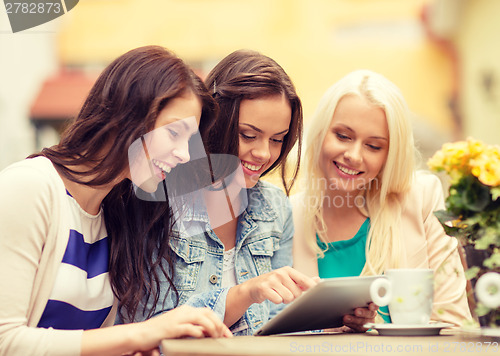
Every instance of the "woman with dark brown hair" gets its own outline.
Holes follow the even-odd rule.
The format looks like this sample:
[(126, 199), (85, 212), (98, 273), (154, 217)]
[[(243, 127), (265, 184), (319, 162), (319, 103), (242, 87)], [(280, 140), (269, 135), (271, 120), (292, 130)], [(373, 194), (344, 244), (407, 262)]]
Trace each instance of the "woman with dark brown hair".
[[(273, 157), (255, 174), (248, 175), (255, 179), (279, 169), (282, 182), (287, 196), (289, 194), (299, 170), (302, 141), (303, 117), (301, 101), (290, 78), (279, 64), (272, 59), (255, 51), (247, 50), (240, 50), (234, 52), (223, 59), (209, 74), (205, 81), (206, 84), (219, 106), (219, 114), (211, 129), (207, 144), (207, 151), (211, 153), (221, 153), (239, 156), (239, 148), (243, 144), (239, 126), (240, 120), (241, 106), (243, 102), (243, 111), (252, 99), (266, 100), (270, 98), (279, 99), (276, 107), (278, 112), (284, 116), (284, 132), (272, 138), (271, 143), (276, 143), (272, 152), (278, 155)], [(286, 161), (289, 153), (297, 143), (296, 164), (292, 170), (290, 178), (286, 178), (287, 168)], [(279, 117), (268, 116), (268, 123), (277, 121)]]
[[(190, 159), (189, 145), (198, 130), (198, 124), (203, 131), (215, 112), (215, 104), (200, 80), (178, 57), (162, 47), (148, 46), (132, 50), (119, 57), (104, 70), (93, 87), (74, 123), (65, 131), (59, 144), (8, 167), (0, 173), (0, 325), (0, 355), (120, 355), (133, 352), (155, 350), (163, 338), (187, 336), (197, 337), (231, 335), (211, 310), (183, 307), (142, 323), (113, 326), (118, 303), (129, 313), (135, 313), (142, 299), (158, 302), (160, 277), (173, 275), (168, 243), (172, 222), (168, 202), (150, 202), (139, 199), (133, 190), (154, 193), (171, 170)], [(174, 292), (176, 287), (167, 279)]]
[[(225, 57), (209, 74), (205, 82), (219, 106), (219, 114), (212, 126), (203, 132), (209, 159), (213, 184), (191, 200), (184, 199), (184, 213), (174, 228), (169, 242), (174, 254), (175, 277), (173, 281), (179, 292), (177, 296), (169, 290), (169, 283), (161, 290), (163, 305), (148, 303), (145, 308), (160, 313), (181, 304), (210, 307), (219, 315), (235, 335), (251, 335), (282, 309), (285, 303), (292, 302), (305, 290), (315, 285), (315, 281), (292, 268), (292, 249), (293, 225), (291, 205), (282, 189), (259, 178), (279, 168), (285, 192), (289, 193), (298, 170), (302, 129), (302, 110), (300, 100), (288, 75), (273, 59), (254, 51), (240, 50)], [(286, 159), (294, 144), (298, 144), (297, 164), (291, 171), (291, 178), (287, 179)], [(198, 176), (205, 171), (199, 168)]]
[[(227, 291), (225, 305), (224, 322), (237, 334), (253, 333), (283, 308), (284, 303), (290, 303), (304, 291), (313, 286), (316, 282), (292, 268), (292, 251), (293, 223), (290, 204), (287, 197), (299, 169), (303, 117), (301, 103), (291, 80), (281, 66), (272, 59), (255, 51), (239, 50), (228, 55), (210, 72), (205, 82), (219, 106), (219, 114), (207, 138), (207, 151), (211, 154), (218, 153), (234, 155), (239, 159), (243, 179), (241, 184), (246, 188), (246, 207), (240, 215), (226, 224), (213, 229), (210, 243), (221, 252), (223, 258), (218, 259), (223, 271), (219, 283), (210, 289), (223, 288)], [(278, 187), (259, 179), (278, 168), (286, 195)], [(286, 178), (286, 161), (289, 153), (297, 142), (297, 165), (293, 168), (291, 179)], [(217, 208), (208, 201), (207, 206), (209, 213)], [(217, 271), (212, 265), (211, 270)]]

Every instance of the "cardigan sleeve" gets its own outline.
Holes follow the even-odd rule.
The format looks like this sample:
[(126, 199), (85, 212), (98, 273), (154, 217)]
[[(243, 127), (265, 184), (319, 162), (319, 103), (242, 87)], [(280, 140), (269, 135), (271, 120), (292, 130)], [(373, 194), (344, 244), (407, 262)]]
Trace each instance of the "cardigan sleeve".
[(57, 230), (51, 224), (53, 205), (55, 201), (53, 181), (50, 177), (50, 173), (25, 162), (11, 166), (0, 173), (0, 337), (0, 355), (80, 355), (82, 330), (59, 330), (39, 328), (28, 325), (34, 305), (47, 302), (39, 298), (40, 288), (52, 288), (50, 283), (39, 283), (45, 279), (40, 275), (45, 269), (40, 262), (46, 260), (41, 256), (51, 249), (47, 247), (50, 234), (57, 234)]
[(452, 323), (456, 325), (462, 325), (465, 320), (472, 319), (466, 296), (466, 280), (463, 267), (458, 250), (458, 243), (456, 238), (448, 236), (434, 214), (435, 211), (444, 209), (444, 202), (442, 186), (439, 180), (436, 176), (430, 174), (417, 176), (418, 180), (417, 185), (421, 187), (423, 200), (422, 209), (423, 224), (427, 242), (427, 251), (429, 268), (433, 269), (435, 274), (434, 303), (431, 319)]

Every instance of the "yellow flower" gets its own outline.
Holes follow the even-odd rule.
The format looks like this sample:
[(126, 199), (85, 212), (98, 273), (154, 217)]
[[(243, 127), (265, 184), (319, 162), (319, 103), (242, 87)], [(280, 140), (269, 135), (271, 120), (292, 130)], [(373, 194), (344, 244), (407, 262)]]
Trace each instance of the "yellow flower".
[(440, 150), (441, 151), (437, 151), (428, 161), (427, 164), (431, 169), (439, 171), (444, 170), (444, 162), (446, 157), (445, 157), (444, 153)]
[(442, 150), (445, 157), (445, 163), (449, 170), (460, 170), (460, 171), (464, 169), (467, 162), (467, 159), (469, 155), (468, 143), (464, 141), (460, 141), (455, 143), (448, 143), (443, 145)]
[(463, 176), (471, 173), (472, 166), (469, 164), (485, 151), (486, 147), (482, 142), (471, 138), (469, 138), (465, 141), (460, 141), (452, 143), (445, 143), (440, 150), (435, 153), (434, 156), (429, 159), (427, 163), (430, 168), (436, 171), (446, 171), (455, 183), (457, 181)]
[(485, 150), (475, 159), (471, 160), (470, 164), (471, 168), (471, 173), (478, 178), (479, 181), (484, 184), (490, 186), (500, 186), (500, 147), (496, 146), (490, 146)]
[(468, 142), (470, 155), (471, 157), (475, 157), (482, 153), (487, 147), (481, 141), (475, 140), (471, 138), (468, 138), (467, 141)]
[[(479, 141), (469, 138), (467, 140), (453, 143), (447, 143), (429, 159), (428, 164), (431, 169), (437, 171), (445, 171), (451, 179), (451, 184), (449, 188), (449, 194), (446, 200), (446, 210), (441, 210), (436, 213), (447, 233), (460, 239), (465, 243), (479, 250), (491, 250), (493, 245), (495, 253), (500, 258), (498, 251), (500, 246), (497, 238), (500, 232), (498, 221), (500, 221), (500, 212), (497, 205), (500, 200), (500, 145), (486, 145)], [(492, 262), (491, 256), (481, 268), (477, 266), (471, 268), (465, 272), (471, 278), (477, 275), (479, 271), (495, 268), (500, 262)]]

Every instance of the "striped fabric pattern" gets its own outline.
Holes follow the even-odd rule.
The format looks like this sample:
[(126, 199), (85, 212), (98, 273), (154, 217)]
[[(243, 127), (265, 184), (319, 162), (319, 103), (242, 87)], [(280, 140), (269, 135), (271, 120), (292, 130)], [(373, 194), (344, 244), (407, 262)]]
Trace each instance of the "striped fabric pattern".
[(91, 329), (100, 327), (110, 312), (114, 299), (109, 280), (108, 270), (109, 252), (108, 240), (103, 218), (101, 213), (94, 215), (87, 214), (68, 193), (69, 204), (72, 214), (71, 228), (69, 232), (69, 238), (65, 253), (59, 267), (51, 295), (38, 325), (40, 327), (59, 329)]

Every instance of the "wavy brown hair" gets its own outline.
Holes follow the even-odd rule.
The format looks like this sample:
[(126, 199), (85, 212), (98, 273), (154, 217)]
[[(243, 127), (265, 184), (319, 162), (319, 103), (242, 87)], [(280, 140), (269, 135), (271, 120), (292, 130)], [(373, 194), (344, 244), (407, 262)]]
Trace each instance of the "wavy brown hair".
[[(206, 132), (216, 113), (216, 105), (203, 83), (183, 61), (165, 48), (157, 46), (146, 46), (131, 50), (119, 57), (104, 69), (91, 90), (75, 120), (63, 134), (59, 144), (32, 156), (44, 156), (51, 160), (58, 171), (66, 178), (77, 183), (96, 187), (111, 183), (128, 168), (128, 147), (136, 140), (154, 128), (156, 118), (169, 101), (187, 91), (193, 92), (202, 101), (202, 112), (199, 132)], [(173, 283), (173, 269), (172, 258), (168, 243), (173, 221), (168, 201), (158, 202), (145, 201), (137, 198), (130, 180), (126, 179), (116, 185), (105, 198), (102, 205), (110, 246), (109, 272), (112, 288), (120, 303), (119, 315), (132, 320), (142, 301), (146, 302), (152, 297), (155, 304), (159, 301), (159, 289), (160, 277), (157, 271), (161, 270), (169, 283), (169, 288), (179, 295)], [(77, 172), (72, 168), (83, 165), (90, 168), (83, 172)]]
[[(272, 59), (258, 52), (249, 50), (238, 50), (228, 55), (217, 64), (207, 76), (205, 83), (219, 105), (219, 113), (206, 142), (209, 153), (223, 153), (238, 156), (239, 148), (239, 110), (241, 101), (245, 99), (255, 99), (277, 94), (283, 94), (291, 105), (292, 115), (288, 134), (285, 137), (279, 157), (262, 175), (263, 176), (279, 167), (281, 171), (281, 179), (285, 190), (288, 195), (297, 176), (300, 165), (301, 143), (302, 139), (303, 121), (302, 105), (291, 80), (282, 67)], [(293, 146), (298, 142), (297, 164), (293, 170), (291, 179), (286, 179), (286, 159)]]

